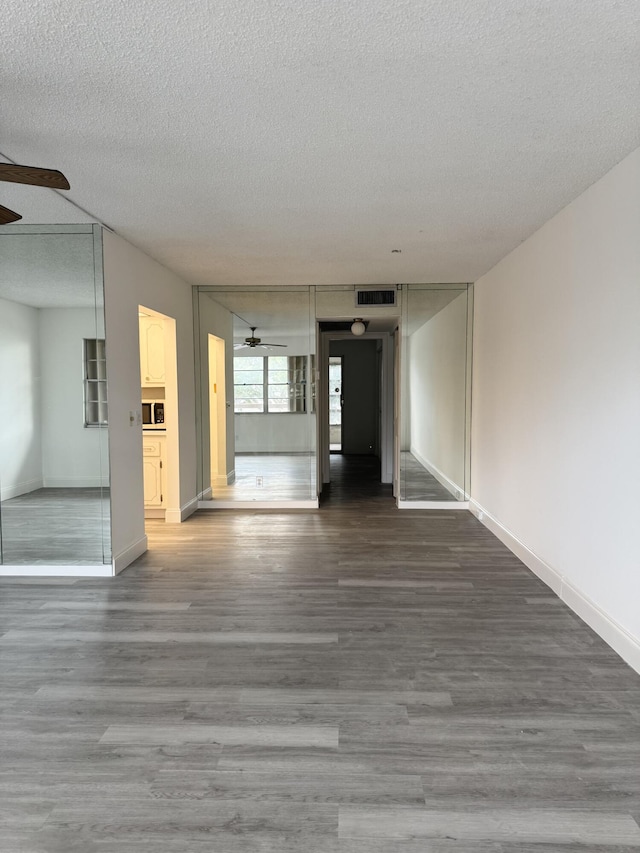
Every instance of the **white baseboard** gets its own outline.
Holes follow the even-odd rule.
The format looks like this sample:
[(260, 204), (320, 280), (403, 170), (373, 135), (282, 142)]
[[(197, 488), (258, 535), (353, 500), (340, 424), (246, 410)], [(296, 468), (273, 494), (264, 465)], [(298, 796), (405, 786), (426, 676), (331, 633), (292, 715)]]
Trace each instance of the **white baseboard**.
[(212, 500), (212, 488), (208, 486), (208, 488), (201, 492), (196, 496), (198, 501), (208, 500)]
[(4, 565), (0, 567), (0, 578), (5, 577), (70, 577), (97, 578), (112, 577), (114, 573), (112, 564), (96, 565), (35, 565), (16, 565), (12, 566)]
[(77, 478), (67, 477), (52, 477), (48, 478), (43, 478), (43, 488), (96, 488), (100, 487), (109, 488), (109, 480), (101, 477), (81, 477)]
[(181, 507), (181, 521), (184, 521), (197, 511), (198, 507), (198, 498), (194, 497), (189, 501)]
[(148, 544), (146, 535), (113, 557), (113, 574), (116, 575), (122, 571), (136, 559), (147, 551)]
[(563, 575), (540, 558), (485, 509), (475, 501), (471, 499), (469, 510), (537, 576), (558, 595), (561, 600), (588, 625), (627, 663), (640, 674), (640, 639), (631, 634), (627, 630), (570, 582)]
[(145, 506), (144, 511), (144, 519), (160, 519), (165, 520), (167, 510), (163, 508), (153, 507), (149, 507)]
[(211, 473), (211, 480), (212, 486), (224, 486), (228, 485), (229, 480), (228, 479), (228, 475), (224, 474), (217, 474)]
[(462, 487), (453, 481), (438, 468), (419, 454), (413, 447), (410, 452), (419, 463), (433, 476), (458, 500), (462, 499), (467, 500), (469, 496)]
[(398, 500), (397, 505), (399, 509), (418, 509), (441, 510), (469, 510), (469, 501), (461, 501), (457, 500), (449, 501), (416, 501)]
[(194, 498), (178, 509), (166, 509), (165, 521), (168, 523), (180, 523), (184, 521), (198, 509), (198, 498), (194, 496)]
[(9, 486), (2, 486), (0, 498), (2, 500), (6, 500), (34, 491), (43, 487), (43, 483), (42, 479), (33, 479), (31, 480), (19, 482)]
[(235, 468), (227, 473), (227, 481), (226, 485), (231, 485), (235, 483), (236, 477), (236, 475)]
[(221, 509), (315, 509), (319, 507), (319, 499), (312, 499), (310, 500), (283, 500), (265, 501), (221, 500), (199, 501), (198, 505), (198, 509), (214, 510)]

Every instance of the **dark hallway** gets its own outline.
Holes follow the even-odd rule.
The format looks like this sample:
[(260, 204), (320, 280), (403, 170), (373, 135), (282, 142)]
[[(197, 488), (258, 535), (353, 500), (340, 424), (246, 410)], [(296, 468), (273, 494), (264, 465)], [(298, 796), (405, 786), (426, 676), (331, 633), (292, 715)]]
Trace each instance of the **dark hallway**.
[(331, 482), (324, 486), (320, 499), (320, 509), (362, 509), (368, 512), (377, 511), (394, 511), (395, 507), (391, 484), (383, 484), (380, 480), (380, 460), (372, 455), (349, 455), (332, 453), (330, 459), (330, 470)]

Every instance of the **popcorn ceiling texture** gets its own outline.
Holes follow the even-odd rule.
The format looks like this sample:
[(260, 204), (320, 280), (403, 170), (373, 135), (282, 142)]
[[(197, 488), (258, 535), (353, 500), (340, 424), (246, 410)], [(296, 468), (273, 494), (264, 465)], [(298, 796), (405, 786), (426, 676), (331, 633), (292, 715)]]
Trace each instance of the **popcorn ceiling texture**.
[[(204, 284), (305, 284), (475, 280), (640, 143), (640, 4), (635, 0), (491, 0), (242, 0), (30, 1), (0, 0), (3, 28), (3, 88), (0, 151), (17, 162), (61, 168), (71, 180), (70, 198), (189, 281)], [(0, 202), (25, 214), (24, 222), (87, 220), (50, 191), (1, 185)]]

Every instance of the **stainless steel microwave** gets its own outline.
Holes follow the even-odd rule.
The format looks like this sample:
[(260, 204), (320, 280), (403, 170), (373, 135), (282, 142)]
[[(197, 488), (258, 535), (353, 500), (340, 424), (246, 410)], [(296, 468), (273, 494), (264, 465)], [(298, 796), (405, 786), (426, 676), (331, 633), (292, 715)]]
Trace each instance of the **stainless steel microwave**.
[(142, 401), (142, 417), (143, 429), (165, 429), (165, 405), (164, 401)]

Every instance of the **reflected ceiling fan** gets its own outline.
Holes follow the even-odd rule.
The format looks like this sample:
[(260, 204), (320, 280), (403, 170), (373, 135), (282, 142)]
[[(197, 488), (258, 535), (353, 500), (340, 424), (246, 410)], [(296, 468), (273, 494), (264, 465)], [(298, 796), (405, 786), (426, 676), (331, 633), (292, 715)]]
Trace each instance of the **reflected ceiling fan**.
[(235, 344), (233, 349), (254, 348), (259, 347), (269, 349), (276, 347), (286, 347), (287, 345), (266, 342), (262, 342), (261, 338), (255, 337), (255, 332), (257, 327), (250, 327), (252, 335), (247, 337), (243, 343)]
[[(0, 181), (5, 181), (62, 190), (70, 189), (69, 182), (61, 172), (57, 170), (26, 166), (9, 163), (0, 163)], [(0, 204), (0, 226), (22, 219), (21, 215), (5, 207)]]

